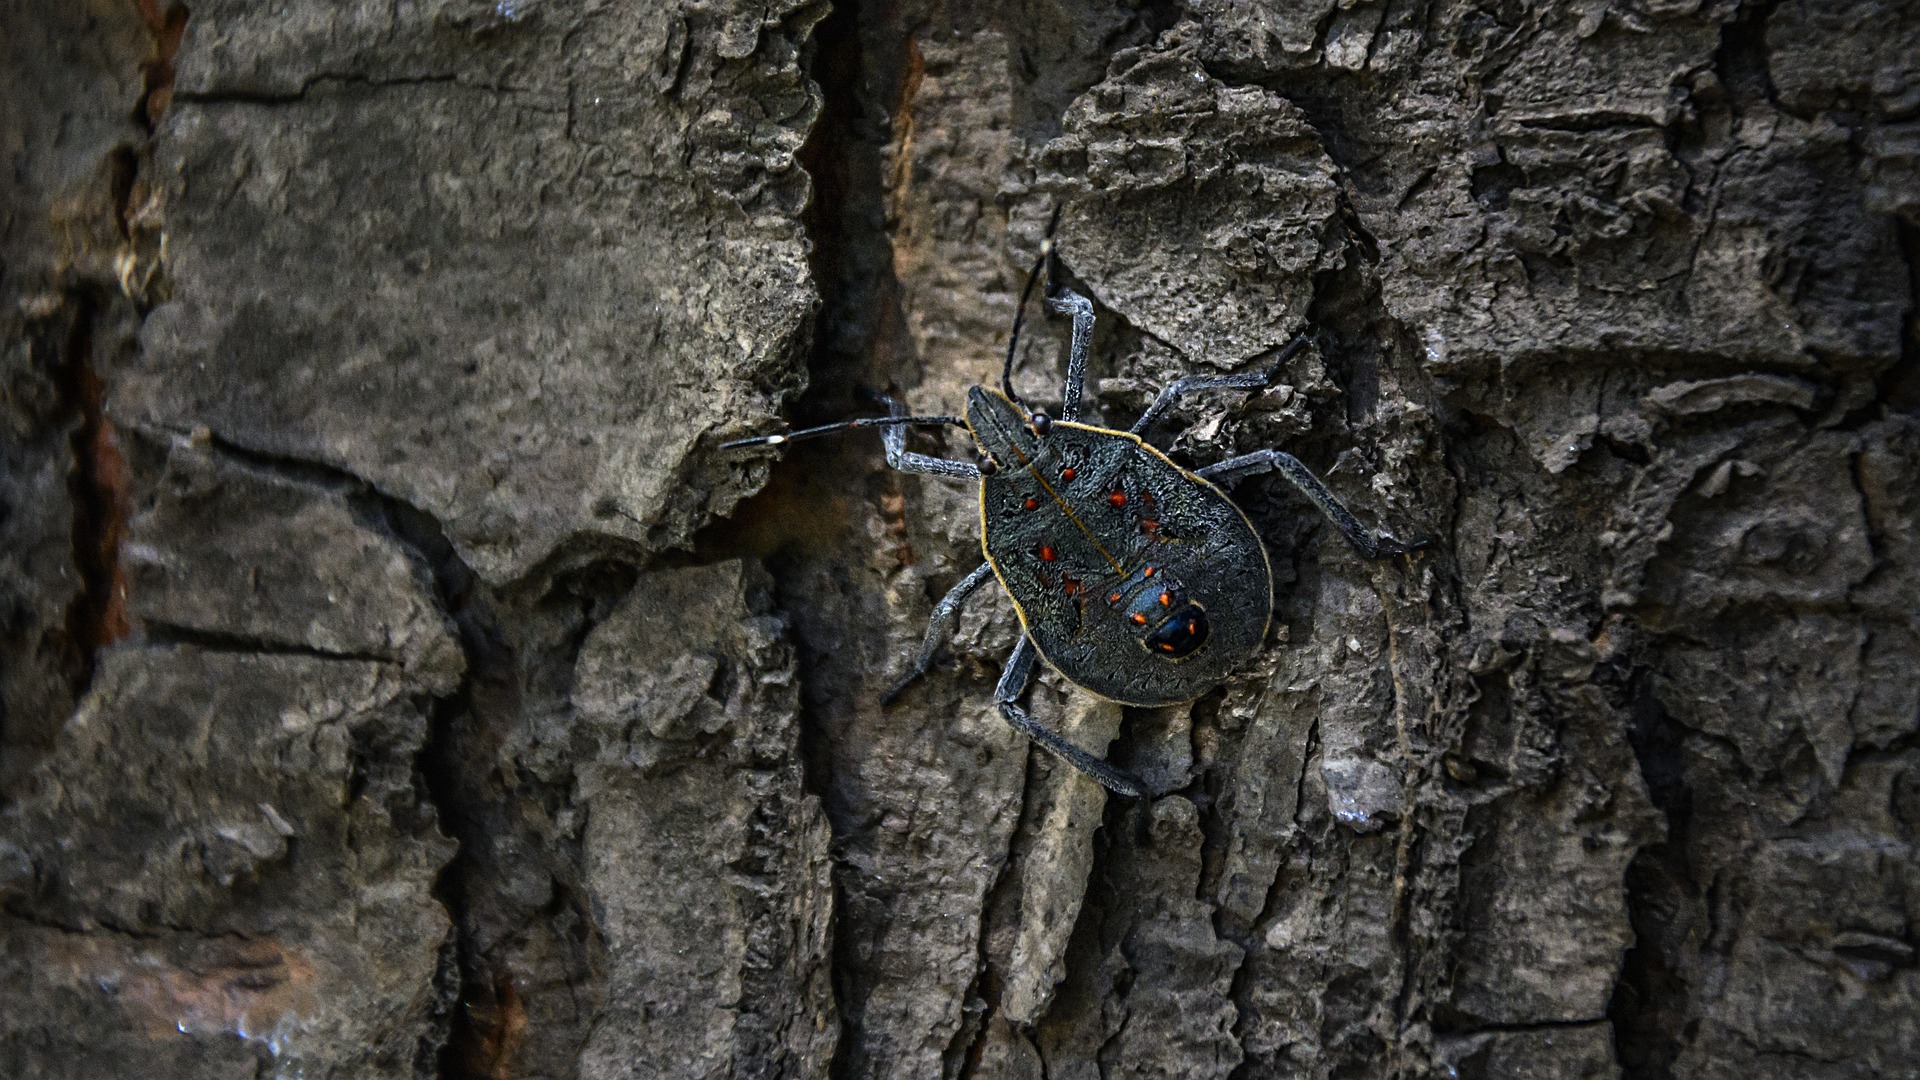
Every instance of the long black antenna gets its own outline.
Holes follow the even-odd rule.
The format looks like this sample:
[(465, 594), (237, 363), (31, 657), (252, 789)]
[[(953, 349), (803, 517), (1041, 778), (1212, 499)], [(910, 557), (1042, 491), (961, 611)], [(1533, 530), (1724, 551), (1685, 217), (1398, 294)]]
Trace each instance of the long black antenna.
[(1054, 236), (1062, 213), (1063, 203), (1054, 208), (1047, 227), (1039, 255), (1027, 277), (1016, 312), (1002, 372), (1001, 385), (1003, 393), (1012, 401), (1019, 402), (1011, 384), (1011, 375), (1015, 362), (1017, 345), (1032, 291), (1043, 270), (1047, 270), (1050, 292), (1053, 276)]
[(862, 428), (904, 425), (947, 425), (965, 427), (965, 420), (952, 416), (890, 416), (856, 419), (785, 433), (734, 440), (721, 444), (720, 450), (759, 445), (780, 445), (842, 431)]

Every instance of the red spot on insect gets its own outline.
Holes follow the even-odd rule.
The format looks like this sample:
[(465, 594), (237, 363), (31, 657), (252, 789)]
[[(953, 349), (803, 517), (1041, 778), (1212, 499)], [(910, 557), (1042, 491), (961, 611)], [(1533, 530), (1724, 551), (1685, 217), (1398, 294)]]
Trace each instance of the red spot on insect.
[(1170, 592), (1163, 591), (1158, 597), (1158, 602), (1163, 606), (1171, 606), (1171, 597)]
[(1063, 589), (1068, 596), (1073, 597), (1077, 597), (1084, 589), (1084, 585), (1078, 580), (1069, 576), (1063, 577)]
[(1042, 545), (1037, 554), (1042, 561), (1050, 562), (1054, 561), (1058, 558), (1056, 549), (1050, 546)]
[(1131, 617), (1131, 621), (1137, 625), (1145, 625), (1147, 621), (1146, 615), (1139, 613), (1134, 613)]
[(1035, 498), (1030, 497), (1024, 500), (1024, 509), (1030, 511), (1038, 508), (1040, 502)]
[(1151, 566), (1146, 566), (1143, 571), (1143, 578), (1151, 578), (1156, 572), (1158, 568)]
[(1071, 482), (1076, 478), (1077, 472), (1074, 468), (1069, 467), (1064, 469), (1061, 475), (1063, 481)]
[(1143, 531), (1148, 534), (1155, 534), (1159, 531), (1160, 523), (1158, 519), (1148, 518), (1142, 520), (1140, 524)]
[(1189, 621), (1186, 625), (1186, 630), (1189, 635), (1193, 634), (1197, 632), (1197, 622), (1193, 621)]
[(1108, 500), (1111, 505), (1115, 507), (1122, 507), (1126, 505), (1127, 501), (1127, 495), (1122, 491), (1114, 491), (1108, 496)]
[(1170, 643), (1163, 643), (1158, 647), (1163, 651), (1172, 652), (1176, 647)]

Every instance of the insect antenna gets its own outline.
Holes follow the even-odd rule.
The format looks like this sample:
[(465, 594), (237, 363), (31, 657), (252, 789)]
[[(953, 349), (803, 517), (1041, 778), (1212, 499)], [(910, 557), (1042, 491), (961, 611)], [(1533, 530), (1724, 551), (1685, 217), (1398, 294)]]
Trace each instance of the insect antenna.
[(863, 428), (905, 425), (946, 425), (966, 427), (963, 418), (952, 416), (890, 416), (856, 419), (785, 433), (734, 440), (721, 444), (720, 450), (752, 446), (775, 446), (843, 431)]
[(1268, 371), (1267, 378), (1270, 383), (1278, 377), (1293, 357), (1314, 340), (1308, 332), (1303, 330), (1280, 349)]
[(1016, 312), (1008, 345), (1001, 380), (1002, 391), (1011, 401), (1020, 402), (1011, 385), (1011, 375), (1016, 357), (1016, 351), (1027, 307), (1033, 290), (1043, 271), (1047, 271), (1050, 292), (1053, 278), (1054, 237), (1062, 212), (1062, 205), (1056, 205), (1049, 220), (1039, 255), (1027, 276)]

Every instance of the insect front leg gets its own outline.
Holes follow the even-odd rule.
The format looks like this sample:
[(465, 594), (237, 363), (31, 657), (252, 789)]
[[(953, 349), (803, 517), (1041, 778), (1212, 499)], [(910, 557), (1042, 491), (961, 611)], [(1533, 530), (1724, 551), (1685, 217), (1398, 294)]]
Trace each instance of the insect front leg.
[(1217, 389), (1259, 390), (1269, 386), (1278, 373), (1310, 340), (1304, 333), (1297, 336), (1285, 346), (1272, 366), (1264, 372), (1252, 372), (1229, 375), (1197, 375), (1180, 378), (1164, 388), (1156, 399), (1130, 430), (1131, 434), (1142, 437), (1180, 397), (1195, 391)]
[(1282, 451), (1269, 449), (1235, 457), (1197, 470), (1198, 475), (1209, 480), (1222, 481), (1270, 471), (1278, 471), (1314, 503), (1331, 522), (1341, 531), (1356, 550), (1368, 558), (1385, 558), (1425, 547), (1428, 541), (1406, 544), (1384, 533), (1375, 533), (1365, 528), (1312, 472), (1296, 458)]
[(1013, 727), (1112, 791), (1131, 797), (1139, 798), (1148, 796), (1148, 789), (1142, 779), (1115, 767), (1076, 746), (1057, 733), (1041, 724), (1017, 703), (1031, 676), (1036, 650), (1031, 640), (1023, 635), (1008, 662), (995, 691), (995, 700), (1002, 717)]
[(1094, 321), (1093, 307), (1088, 299), (1068, 289), (1063, 289), (1047, 300), (1048, 307), (1055, 312), (1072, 315), (1071, 343), (1061, 410), (1061, 420), (1075, 421), (1078, 417), (1090, 351), (1090, 344)]
[[(971, 480), (979, 480), (979, 470), (975, 465), (911, 452), (906, 449), (906, 433), (903, 425), (885, 427), (882, 432), (888, 466), (901, 471), (943, 476)], [(887, 405), (890, 415), (897, 417), (905, 415), (904, 405), (891, 397), (881, 396), (879, 400)]]
[(890, 704), (911, 684), (929, 670), (939, 646), (946, 639), (958, 618), (962, 606), (979, 587), (992, 576), (992, 564), (983, 564), (953, 587), (935, 606), (920, 650), (910, 672), (890, 688), (881, 699), (883, 705)]
[(889, 417), (861, 418), (785, 433), (731, 440), (720, 445), (722, 450), (752, 447), (777, 446), (843, 432), (876, 427), (881, 429), (888, 465), (902, 471), (974, 480), (979, 479), (979, 470), (972, 464), (942, 459), (906, 451), (905, 427), (915, 425), (941, 425), (965, 427), (964, 419), (952, 416), (908, 416), (899, 402), (889, 397), (877, 396), (889, 409)]

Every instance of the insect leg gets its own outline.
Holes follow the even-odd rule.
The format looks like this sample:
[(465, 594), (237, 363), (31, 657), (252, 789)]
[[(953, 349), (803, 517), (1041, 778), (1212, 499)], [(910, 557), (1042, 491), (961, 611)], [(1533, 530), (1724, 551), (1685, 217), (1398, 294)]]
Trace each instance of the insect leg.
[(1312, 472), (1296, 458), (1282, 451), (1268, 449), (1228, 459), (1197, 470), (1197, 474), (1206, 479), (1220, 481), (1271, 471), (1278, 471), (1314, 503), (1345, 536), (1354, 548), (1367, 558), (1383, 558), (1401, 554), (1427, 546), (1426, 540), (1409, 545), (1383, 533), (1377, 534), (1365, 528)]
[(1303, 333), (1298, 335), (1283, 348), (1272, 367), (1264, 372), (1252, 372), (1230, 375), (1197, 375), (1180, 378), (1164, 388), (1156, 399), (1131, 429), (1131, 433), (1142, 437), (1159, 418), (1182, 396), (1191, 392), (1210, 389), (1229, 389), (1258, 390), (1266, 387), (1293, 356), (1309, 342), (1308, 336)]
[[(887, 462), (891, 467), (901, 471), (975, 480), (979, 480), (979, 470), (975, 465), (911, 452), (906, 449), (905, 428), (899, 425), (885, 427), (882, 433)], [(896, 399), (881, 397), (894, 417), (904, 414), (904, 408)]]
[(1088, 299), (1068, 289), (1063, 289), (1047, 300), (1048, 307), (1059, 314), (1071, 314), (1073, 320), (1070, 351), (1061, 409), (1061, 420), (1076, 421), (1079, 412), (1094, 320), (1093, 307)]
[(910, 684), (930, 670), (938, 647), (951, 631), (962, 606), (979, 587), (992, 576), (992, 564), (983, 564), (952, 588), (935, 606), (920, 650), (911, 671), (886, 692), (881, 699), (883, 705), (892, 703)]
[(1036, 651), (1030, 639), (1023, 635), (1004, 671), (995, 691), (995, 700), (1002, 717), (1013, 727), (1112, 791), (1131, 797), (1139, 798), (1148, 796), (1148, 789), (1141, 779), (1115, 767), (1076, 746), (1035, 719), (1017, 703), (1030, 678)]

